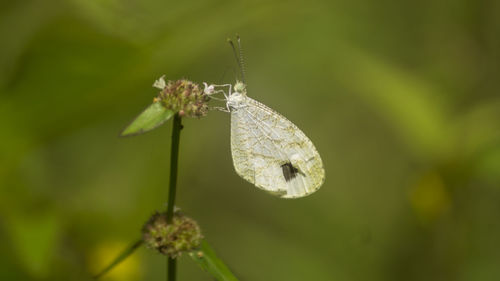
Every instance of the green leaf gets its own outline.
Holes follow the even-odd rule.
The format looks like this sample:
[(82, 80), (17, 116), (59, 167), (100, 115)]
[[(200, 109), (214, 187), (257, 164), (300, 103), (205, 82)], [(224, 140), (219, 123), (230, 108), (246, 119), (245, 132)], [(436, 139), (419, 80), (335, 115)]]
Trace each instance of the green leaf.
[(98, 273), (98, 274), (94, 275), (94, 279), (96, 279), (96, 280), (100, 278), (111, 270), (117, 266), (138, 249), (144, 242), (142, 239), (136, 241), (130, 246), (126, 249), (121, 252), (111, 263)]
[(236, 281), (238, 280), (230, 270), (224, 263), (224, 262), (217, 257), (214, 251), (204, 239), (201, 244), (200, 249), (190, 252), (189, 255), (202, 269), (206, 271), (219, 281)]
[(140, 115), (136, 117), (132, 123), (125, 128), (119, 136), (130, 136), (142, 134), (158, 127), (161, 125), (173, 116), (174, 112), (162, 106), (160, 102), (155, 102), (145, 109)]

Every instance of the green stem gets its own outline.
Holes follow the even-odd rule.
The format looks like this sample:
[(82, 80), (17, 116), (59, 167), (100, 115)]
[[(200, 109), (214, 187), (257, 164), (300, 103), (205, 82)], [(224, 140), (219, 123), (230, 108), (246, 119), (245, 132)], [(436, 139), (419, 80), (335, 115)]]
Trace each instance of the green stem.
[[(180, 132), (182, 128), (181, 117), (176, 113), (173, 120), (172, 137), (171, 148), (170, 171), (170, 177), (168, 198), (167, 213), (167, 224), (172, 223), (174, 212), (177, 179), (178, 161), (179, 148), (180, 136)], [(168, 261), (167, 270), (168, 270), (167, 279), (169, 281), (176, 281), (176, 259), (168, 257)]]
[(170, 171), (169, 193), (168, 196), (167, 215), (166, 219), (168, 224), (172, 222), (174, 214), (174, 210), (176, 191), (177, 178), (178, 160), (179, 148), (180, 132), (182, 128), (181, 117), (177, 114), (175, 114), (173, 122), (172, 137), (171, 148)]
[(108, 272), (124, 260), (130, 255), (139, 247), (143, 244), (143, 240), (142, 239), (133, 243), (130, 247), (125, 250), (111, 263), (99, 273), (94, 276), (94, 279), (98, 279)]
[(170, 281), (175, 281), (176, 279), (176, 260), (177, 259), (168, 257), (167, 266), (167, 272), (168, 270), (167, 276), (167, 280)]

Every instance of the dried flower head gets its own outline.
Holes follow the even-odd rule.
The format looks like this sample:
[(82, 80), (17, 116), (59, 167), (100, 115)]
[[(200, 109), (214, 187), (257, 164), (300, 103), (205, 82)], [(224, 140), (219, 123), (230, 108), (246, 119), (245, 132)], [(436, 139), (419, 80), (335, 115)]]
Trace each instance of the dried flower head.
[(180, 256), (184, 252), (193, 250), (199, 246), (203, 237), (199, 226), (194, 220), (178, 212), (175, 213), (171, 224), (167, 224), (166, 217), (166, 213), (160, 213), (156, 212), (143, 227), (143, 240), (147, 246), (173, 258)]
[(159, 102), (166, 108), (171, 110), (177, 113), (181, 116), (192, 117), (202, 117), (206, 115), (208, 111), (208, 107), (207, 103), (210, 99), (200, 87), (200, 86), (188, 80), (165, 81), (163, 77), (162, 77), (153, 84), (154, 87), (161, 89), (161, 91), (158, 96), (154, 101)]

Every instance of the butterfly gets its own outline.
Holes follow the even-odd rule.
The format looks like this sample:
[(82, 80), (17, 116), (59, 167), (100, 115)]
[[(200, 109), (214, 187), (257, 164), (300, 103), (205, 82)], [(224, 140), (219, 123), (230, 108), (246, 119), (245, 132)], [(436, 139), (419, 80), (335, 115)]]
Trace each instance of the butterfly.
[[(226, 108), (221, 110), (231, 113), (231, 151), (234, 167), (239, 176), (258, 187), (282, 198), (298, 198), (311, 194), (320, 188), (325, 178), (325, 173), (320, 155), (311, 141), (298, 127), (282, 115), (263, 104), (247, 96), (246, 85), (242, 82), (237, 81), (233, 88), (231, 84), (219, 85), (209, 85), (205, 83), (205, 94), (212, 95), (219, 92), (225, 93)], [(227, 94), (223, 89), (227, 88)]]

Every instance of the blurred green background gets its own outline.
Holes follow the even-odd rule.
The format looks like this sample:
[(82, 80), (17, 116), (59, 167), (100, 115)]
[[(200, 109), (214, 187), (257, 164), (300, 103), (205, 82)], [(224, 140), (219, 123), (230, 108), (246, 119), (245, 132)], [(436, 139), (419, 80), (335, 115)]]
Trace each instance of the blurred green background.
[[(327, 181), (317, 193), (299, 200), (285, 200), (269, 196), (235, 175), (230, 154), (229, 114), (213, 111), (203, 120), (185, 119), (181, 140), (178, 206), (199, 222), (207, 239), (241, 280), (500, 280), (500, 1), (445, 1), (347, 1), (260, 1), (64, 0), (55, 1), (0, 1), (0, 231), (0, 280), (86, 280), (140, 235), (140, 228), (154, 210), (164, 209), (167, 195), (171, 122), (153, 132), (133, 138), (118, 138), (118, 134), (158, 93), (150, 85), (164, 73), (167, 79), (185, 78), (198, 82), (234, 82), (238, 70), (226, 38), (240, 33), (246, 60), (249, 95), (287, 116), (312, 139), (323, 158)], [(165, 280), (166, 258), (142, 248), (104, 280)], [(179, 280), (212, 280), (185, 256), (179, 264)]]

